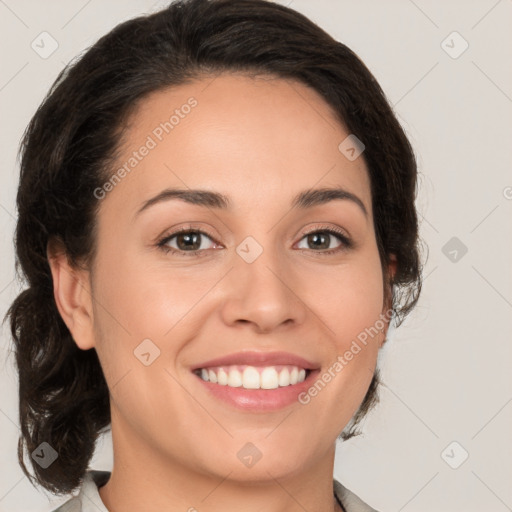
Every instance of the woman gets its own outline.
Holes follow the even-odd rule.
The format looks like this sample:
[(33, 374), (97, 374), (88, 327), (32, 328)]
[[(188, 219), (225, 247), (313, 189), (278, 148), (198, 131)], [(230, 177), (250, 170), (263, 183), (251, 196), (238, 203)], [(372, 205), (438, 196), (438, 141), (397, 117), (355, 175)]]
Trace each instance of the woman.
[[(59, 77), (27, 129), (22, 146), (16, 247), (19, 265), (29, 284), (9, 309), (20, 384), (20, 464), (28, 477), (58, 495), (80, 489), (59, 511), (181, 510), (358, 511), (375, 510), (333, 478), (335, 442), (358, 434), (357, 425), (377, 401), (378, 373), (376, 362), (391, 320), (398, 325), (417, 302), (421, 285), (415, 200), (417, 170), (412, 148), (373, 76), (353, 52), (294, 10), (263, 0), (192, 0), (174, 3), (160, 12), (123, 23), (102, 38)], [(111, 427), (115, 460), (111, 473), (88, 469), (97, 438)], [(25, 450), (31, 455), (33, 478), (23, 460)]]

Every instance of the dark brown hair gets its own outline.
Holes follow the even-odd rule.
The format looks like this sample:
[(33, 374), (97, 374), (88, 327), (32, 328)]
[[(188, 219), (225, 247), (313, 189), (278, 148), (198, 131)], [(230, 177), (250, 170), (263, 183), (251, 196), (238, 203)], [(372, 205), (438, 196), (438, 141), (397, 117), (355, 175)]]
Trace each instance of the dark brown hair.
[[(393, 305), (395, 326), (400, 324), (418, 300), (421, 287), (417, 214), (415, 208), (417, 169), (413, 151), (380, 86), (361, 60), (350, 50), (295, 10), (264, 0), (186, 0), (175, 2), (157, 13), (132, 19), (117, 26), (61, 72), (26, 129), (20, 148), (21, 160), (20, 182), (17, 197), (18, 218), (15, 236), (17, 274), (25, 280), (27, 287), (15, 300), (8, 311), (19, 378), (19, 414), (21, 434), (18, 445), (19, 462), (26, 475), (35, 483), (24, 462), (25, 448), (30, 455), (43, 442), (48, 442), (59, 456), (46, 470), (30, 458), (36, 482), (57, 495), (71, 492), (80, 484), (92, 456), (98, 436), (110, 426), (109, 391), (95, 350), (80, 351), (60, 316), (54, 300), (52, 278), (46, 252), (49, 239), (60, 239), (73, 265), (92, 264), (95, 252), (95, 221), (99, 204), (93, 192), (112, 175), (112, 166), (127, 117), (147, 94), (201, 77), (226, 72), (259, 74), (297, 80), (317, 91), (336, 114), (342, 124), (366, 145), (363, 156), (369, 171), (376, 236), (389, 303)], [(377, 401), (378, 370), (350, 427), (341, 434), (343, 440), (358, 434), (355, 427)], [(396, 255), (398, 267), (392, 282), (387, 274), (390, 253)]]

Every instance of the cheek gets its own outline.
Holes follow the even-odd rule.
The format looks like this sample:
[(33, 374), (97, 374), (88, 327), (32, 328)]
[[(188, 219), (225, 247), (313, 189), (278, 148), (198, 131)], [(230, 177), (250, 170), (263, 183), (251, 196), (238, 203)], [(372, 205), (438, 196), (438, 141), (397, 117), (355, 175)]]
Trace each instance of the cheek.
[(315, 272), (314, 286), (309, 286), (308, 303), (327, 327), (330, 341), (328, 361), (323, 367), (314, 384), (303, 398), (303, 403), (309, 403), (315, 410), (314, 414), (318, 421), (329, 422), (329, 418), (338, 418), (330, 423), (335, 428), (340, 425), (345, 425), (363, 400), (372, 379), (382, 337), (383, 291), (382, 271), (378, 252), (367, 254), (351, 264), (337, 268), (335, 272)]
[[(170, 377), (163, 371), (164, 367), (174, 368), (181, 351), (200, 330), (205, 313), (204, 306), (209, 309), (208, 293), (219, 279), (219, 271), (194, 268), (173, 268), (167, 265), (149, 263), (137, 257), (136, 252), (115, 258), (103, 257), (95, 279), (97, 283), (94, 324), (96, 330), (97, 350), (109, 387), (117, 386), (112, 394), (117, 396), (128, 382), (138, 382), (139, 392), (149, 396), (152, 389), (163, 389), (168, 386)], [(147, 352), (146, 346), (150, 353), (159, 355), (149, 367), (145, 367), (136, 355)], [(179, 404), (180, 398), (174, 395), (172, 403)], [(116, 385), (123, 378), (123, 385)]]
[[(108, 325), (123, 337), (128, 331), (132, 340), (148, 338), (161, 339), (191, 310), (209, 288), (206, 274), (195, 270), (172, 268), (167, 268), (161, 264), (155, 264), (128, 254), (114, 259), (104, 258), (96, 279), (98, 283), (98, 296), (103, 307), (100, 313), (100, 322)], [(209, 280), (214, 282), (215, 275)]]
[(379, 319), (383, 309), (383, 285), (381, 264), (378, 255), (370, 252), (362, 256), (354, 257), (354, 260), (340, 266), (316, 270), (312, 276), (312, 280), (303, 280), (303, 296), (307, 297), (307, 303), (322, 319), (329, 328), (332, 337), (336, 339), (337, 349), (341, 350), (362, 332), (374, 325)]
[[(174, 368), (173, 361), (190, 338), (189, 333), (190, 326), (183, 319), (210, 286), (203, 280), (184, 275), (178, 270), (164, 271), (127, 255), (115, 258), (103, 257), (94, 280), (97, 284), (95, 293), (94, 320), (97, 344), (96, 348), (111, 393), (111, 397), (117, 408), (125, 418), (129, 418), (142, 432), (146, 423), (155, 429), (162, 423), (176, 422), (176, 411), (187, 410), (189, 398), (166, 370)], [(144, 353), (149, 353), (149, 365), (144, 358)], [(154, 416), (154, 411), (159, 411), (158, 418)]]

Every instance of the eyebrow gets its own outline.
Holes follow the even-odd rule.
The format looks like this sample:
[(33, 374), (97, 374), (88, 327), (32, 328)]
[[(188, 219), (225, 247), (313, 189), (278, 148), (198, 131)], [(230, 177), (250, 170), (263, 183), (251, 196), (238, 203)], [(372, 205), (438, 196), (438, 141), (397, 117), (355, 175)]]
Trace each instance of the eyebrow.
[[(195, 205), (222, 210), (229, 210), (231, 206), (231, 201), (229, 197), (220, 193), (207, 190), (197, 189), (174, 189), (168, 188), (144, 202), (136, 213), (137, 217), (141, 212), (158, 203), (175, 199), (180, 200)], [(352, 202), (360, 208), (366, 217), (369, 215), (364, 204), (360, 198), (354, 194), (340, 187), (332, 188), (308, 189), (301, 192), (292, 199), (291, 206), (293, 208), (304, 209), (328, 203), (335, 200), (347, 200)]]

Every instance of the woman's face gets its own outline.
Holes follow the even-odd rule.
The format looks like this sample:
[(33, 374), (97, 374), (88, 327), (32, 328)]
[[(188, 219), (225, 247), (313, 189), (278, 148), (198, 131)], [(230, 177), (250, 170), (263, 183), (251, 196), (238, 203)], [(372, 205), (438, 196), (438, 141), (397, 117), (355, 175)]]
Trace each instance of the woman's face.
[[(363, 157), (340, 144), (349, 136), (317, 93), (298, 82), (223, 74), (161, 92), (142, 101), (127, 128), (112, 182), (96, 193), (101, 203), (98, 218), (98, 250), (92, 275), (91, 342), (75, 337), (82, 349), (95, 345), (111, 392), (112, 422), (116, 459), (146, 467), (158, 463), (239, 480), (277, 478), (312, 469), (333, 456), (334, 441), (361, 404), (372, 378), (383, 333), (364, 335), (365, 329), (383, 326), (383, 278), (372, 219), (370, 183)], [(328, 188), (339, 193), (313, 193)]]

